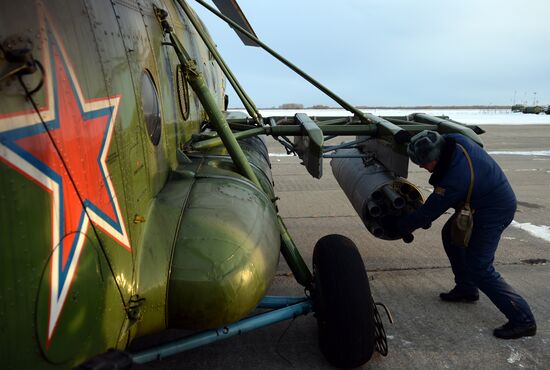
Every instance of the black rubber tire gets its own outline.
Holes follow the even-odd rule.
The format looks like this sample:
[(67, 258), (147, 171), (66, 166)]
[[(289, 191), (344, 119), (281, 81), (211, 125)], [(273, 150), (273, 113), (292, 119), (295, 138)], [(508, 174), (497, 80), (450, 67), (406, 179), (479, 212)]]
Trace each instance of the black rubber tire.
[(367, 273), (361, 257), (354, 243), (349, 239), (341, 235), (334, 234), (325, 236), (318, 241), (315, 247), (313, 255), (314, 287), (313, 291), (314, 307), (317, 319), (319, 346), (322, 353), (331, 365), (341, 368), (352, 368), (360, 366), (367, 362), (372, 356), (375, 346), (375, 332), (373, 306)]

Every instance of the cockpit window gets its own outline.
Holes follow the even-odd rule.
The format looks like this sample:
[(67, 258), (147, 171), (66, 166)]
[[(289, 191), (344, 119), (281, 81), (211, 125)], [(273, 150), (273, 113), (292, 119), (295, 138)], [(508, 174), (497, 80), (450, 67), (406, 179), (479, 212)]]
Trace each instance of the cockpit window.
[(142, 107), (148, 135), (153, 145), (158, 145), (161, 135), (161, 127), (162, 129), (161, 121), (160, 108), (158, 95), (156, 87), (150, 71), (146, 69), (143, 73), (142, 78), (141, 87)]
[(189, 98), (188, 83), (185, 77), (184, 69), (179, 64), (176, 69), (177, 89), (179, 105), (183, 119), (187, 120), (189, 116)]

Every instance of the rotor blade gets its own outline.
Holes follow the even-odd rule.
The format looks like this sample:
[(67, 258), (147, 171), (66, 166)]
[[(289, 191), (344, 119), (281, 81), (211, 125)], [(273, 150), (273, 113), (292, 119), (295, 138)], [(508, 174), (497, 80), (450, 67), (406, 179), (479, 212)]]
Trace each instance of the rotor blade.
[[(226, 16), (253, 35), (257, 37), (252, 27), (245, 16), (238, 4), (236, 0), (213, 0), (213, 2), (222, 14)], [(258, 46), (258, 44), (250, 38), (241, 32), (237, 30), (232, 27), (244, 44), (248, 46)]]

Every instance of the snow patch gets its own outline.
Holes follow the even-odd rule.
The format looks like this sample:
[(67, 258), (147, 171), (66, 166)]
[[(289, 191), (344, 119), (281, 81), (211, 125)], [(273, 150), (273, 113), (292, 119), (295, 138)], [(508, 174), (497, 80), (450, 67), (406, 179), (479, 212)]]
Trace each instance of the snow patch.
[(534, 225), (530, 223), (520, 223), (513, 220), (511, 226), (525, 231), (532, 235), (536, 237), (544, 240), (550, 242), (550, 227), (543, 225)]
[(507, 360), (508, 363), (513, 364), (521, 360), (522, 356), (522, 354), (517, 350), (510, 346), (509, 347), (511, 351), (510, 355)]

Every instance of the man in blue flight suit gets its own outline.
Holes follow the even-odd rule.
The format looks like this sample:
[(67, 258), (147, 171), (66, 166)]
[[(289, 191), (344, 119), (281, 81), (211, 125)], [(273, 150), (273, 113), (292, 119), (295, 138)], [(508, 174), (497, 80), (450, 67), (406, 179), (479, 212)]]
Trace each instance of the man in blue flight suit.
[(470, 240), (467, 247), (454, 246), (451, 241), (451, 217), (442, 228), (442, 241), (454, 274), (456, 286), (449, 292), (440, 294), (441, 300), (449, 302), (476, 302), (479, 298), (478, 289), (482, 291), (509, 320), (506, 324), (494, 330), (493, 335), (504, 340), (536, 335), (536, 326), (535, 319), (527, 302), (509, 285), (494, 268), (493, 263), (496, 249), (503, 231), (512, 221), (516, 208), (516, 200), (515, 195), (504, 173), (495, 161), (476, 143), (461, 134), (449, 134), (441, 135), (433, 131), (424, 131), (412, 137), (408, 147), (408, 154), (413, 162), (432, 173), (429, 181), (434, 187), (434, 191), (419, 209), (397, 220), (397, 227), (403, 235), (421, 227), (426, 227), (450, 208), (459, 208), (465, 202), (470, 182), (470, 167), (463, 151), (457, 144), (463, 146), (471, 158), (474, 172), (474, 181), (470, 207), (474, 210), (474, 224)]

